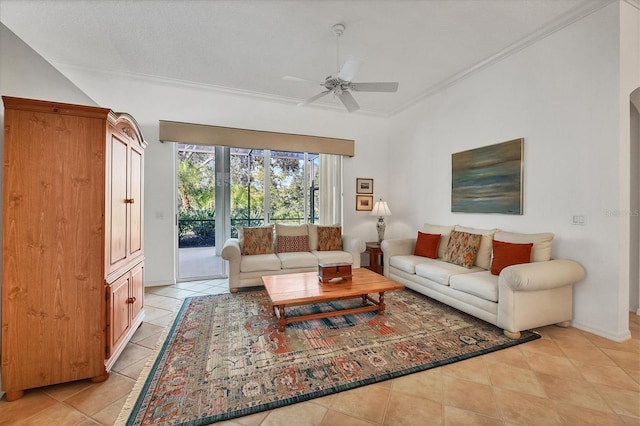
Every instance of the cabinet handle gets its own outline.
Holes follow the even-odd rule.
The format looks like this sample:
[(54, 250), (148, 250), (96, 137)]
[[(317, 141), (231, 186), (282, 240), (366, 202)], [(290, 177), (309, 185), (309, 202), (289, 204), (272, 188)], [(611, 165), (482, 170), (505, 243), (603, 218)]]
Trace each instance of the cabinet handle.
[(136, 201), (132, 198), (128, 199), (125, 199), (124, 202), (130, 204), (132, 204)]
[(136, 299), (136, 297), (129, 297), (126, 301), (127, 304), (131, 304), (135, 303)]

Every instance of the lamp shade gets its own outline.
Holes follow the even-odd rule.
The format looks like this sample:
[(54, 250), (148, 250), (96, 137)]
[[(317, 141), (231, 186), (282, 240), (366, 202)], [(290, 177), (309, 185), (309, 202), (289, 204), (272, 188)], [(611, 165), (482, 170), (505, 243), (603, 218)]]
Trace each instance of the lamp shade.
[(386, 202), (381, 199), (380, 200), (376, 202), (371, 213), (372, 216), (380, 216), (378, 217), (388, 216), (392, 215), (392, 214)]

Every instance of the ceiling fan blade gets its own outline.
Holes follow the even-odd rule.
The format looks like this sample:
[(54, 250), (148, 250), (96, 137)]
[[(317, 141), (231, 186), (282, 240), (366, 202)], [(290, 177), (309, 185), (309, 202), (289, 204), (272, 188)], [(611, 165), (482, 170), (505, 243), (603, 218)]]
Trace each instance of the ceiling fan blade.
[(360, 108), (354, 97), (352, 96), (350, 92), (346, 91), (344, 91), (339, 95), (338, 96), (339, 98), (349, 112), (353, 112), (359, 109), (361, 109)]
[(298, 104), (298, 106), (304, 106), (315, 101), (320, 98), (330, 93), (330, 90), (326, 90), (314, 96), (313, 96)]
[(398, 89), (399, 83), (395, 82), (368, 82), (366, 83), (351, 83), (349, 87), (352, 91), (375, 92), (396, 92)]
[(311, 84), (316, 85), (322, 85), (323, 83), (319, 81), (311, 80), (293, 76), (290, 76), (286, 75), (288, 76), (283, 76), (282, 79), (288, 81), (299, 82)]
[(338, 75), (338, 77), (345, 81), (351, 81), (355, 76), (362, 62), (362, 61), (352, 56), (347, 59), (347, 61), (343, 65)]

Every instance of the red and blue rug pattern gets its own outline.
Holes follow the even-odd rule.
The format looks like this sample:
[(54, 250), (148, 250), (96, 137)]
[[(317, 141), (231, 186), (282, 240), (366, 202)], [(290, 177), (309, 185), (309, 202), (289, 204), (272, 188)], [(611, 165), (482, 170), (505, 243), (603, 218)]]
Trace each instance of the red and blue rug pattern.
[[(506, 339), (501, 329), (410, 290), (395, 291), (386, 294), (387, 311), (383, 316), (370, 312), (289, 324), (281, 333), (265, 290), (255, 290), (223, 295), (186, 298), (158, 351), (157, 356), (141, 376), (117, 422), (129, 425), (163, 424), (182, 425), (204, 425), (279, 407), (440, 366), (519, 344), (539, 338), (534, 332), (524, 332), (519, 340)], [(361, 303), (360, 298), (291, 308), (290, 313), (309, 313)]]

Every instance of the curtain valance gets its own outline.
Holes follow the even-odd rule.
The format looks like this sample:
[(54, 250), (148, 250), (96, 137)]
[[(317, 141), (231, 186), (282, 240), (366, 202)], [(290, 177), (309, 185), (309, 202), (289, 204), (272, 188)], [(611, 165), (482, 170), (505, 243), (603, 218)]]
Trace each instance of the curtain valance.
[(350, 156), (354, 156), (354, 140), (343, 139), (254, 130), (207, 125), (159, 120), (159, 139), (164, 142), (175, 142), (189, 144), (223, 146), (241, 148), (266, 149), (279, 151), (306, 152)]

